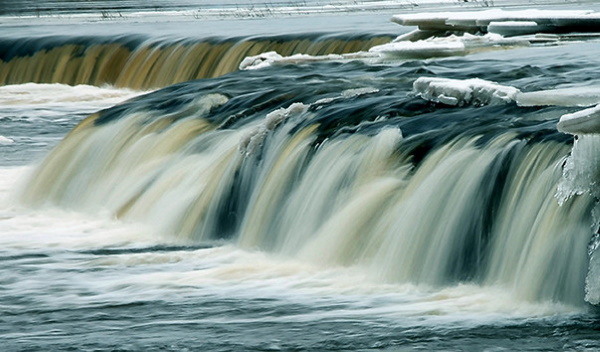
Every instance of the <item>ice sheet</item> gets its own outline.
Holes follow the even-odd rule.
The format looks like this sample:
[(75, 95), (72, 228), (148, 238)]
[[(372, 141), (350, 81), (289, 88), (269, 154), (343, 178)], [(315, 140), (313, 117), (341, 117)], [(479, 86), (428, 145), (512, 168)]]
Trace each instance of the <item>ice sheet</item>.
[(563, 31), (569, 27), (575, 27), (586, 32), (600, 30), (600, 14), (590, 10), (543, 10), (531, 9), (515, 11), (507, 11), (498, 9), (484, 11), (450, 12), (407, 14), (393, 16), (392, 21), (405, 26), (418, 26), (422, 29), (432, 30), (459, 30), (487, 32), (491, 23), (497, 27), (500, 22), (508, 22), (505, 26), (516, 28), (525, 26), (529, 31), (534, 26), (542, 26), (538, 30), (554, 32)]
[(574, 87), (545, 90), (530, 92), (523, 92), (517, 95), (517, 102), (519, 106), (572, 106), (587, 107), (600, 103), (600, 86), (586, 86), (582, 87)]

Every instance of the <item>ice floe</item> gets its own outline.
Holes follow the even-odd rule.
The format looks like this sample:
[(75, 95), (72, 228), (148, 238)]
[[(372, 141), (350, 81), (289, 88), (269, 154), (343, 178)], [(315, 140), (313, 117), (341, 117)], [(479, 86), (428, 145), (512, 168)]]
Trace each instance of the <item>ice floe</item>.
[(521, 107), (541, 106), (588, 107), (600, 103), (600, 86), (588, 86), (563, 88), (526, 92), (522, 92), (518, 88), (480, 79), (471, 79), (463, 80), (434, 77), (420, 77), (413, 84), (413, 93), (426, 100), (448, 105), (459, 106), (467, 104), (482, 105), (514, 102)]
[(410, 41), (394, 42), (373, 47), (369, 51), (373, 53), (376, 53), (388, 56), (419, 58), (454, 56), (466, 55), (467, 51), (464, 42), (457, 40), (451, 40), (455, 38), (436, 40), (442, 38), (437, 38), (432, 40), (422, 40), (414, 42)]
[(467, 33), (460, 35), (452, 35), (444, 37), (434, 37), (415, 41), (411, 40), (396, 40), (390, 43), (372, 47), (368, 52), (377, 53), (389, 57), (424, 58), (466, 55), (473, 52), (482, 50), (489, 48), (497, 50), (502, 47), (511, 46), (528, 46), (531, 42), (521, 39), (509, 39), (496, 34), (474, 35)]
[(466, 104), (481, 105), (514, 102), (520, 90), (514, 87), (501, 85), (493, 82), (475, 78), (475, 79), (460, 80), (434, 77), (419, 77), (413, 84), (413, 92), (424, 99), (449, 105), (456, 106), (461, 106)]

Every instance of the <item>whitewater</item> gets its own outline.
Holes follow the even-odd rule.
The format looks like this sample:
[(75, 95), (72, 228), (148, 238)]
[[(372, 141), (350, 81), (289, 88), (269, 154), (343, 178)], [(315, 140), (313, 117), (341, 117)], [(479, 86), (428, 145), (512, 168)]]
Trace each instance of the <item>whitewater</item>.
[(600, 94), (597, 67), (600, 50), (600, 8), (592, 1), (549, 1), (533, 4), (511, 1), (321, 1), (283, 2), (111, 1), (32, 1), (0, 5), (0, 338), (3, 351), (68, 350), (177, 351), (408, 351), (599, 350), (600, 254), (599, 128)]

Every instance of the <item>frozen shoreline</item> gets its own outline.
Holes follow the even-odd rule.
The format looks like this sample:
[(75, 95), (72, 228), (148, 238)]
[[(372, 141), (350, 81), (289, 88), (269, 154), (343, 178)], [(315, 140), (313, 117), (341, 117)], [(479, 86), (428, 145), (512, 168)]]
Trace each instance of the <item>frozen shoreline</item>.
[(334, 32), (355, 32), (359, 29), (364, 32), (401, 34), (409, 31), (390, 22), (392, 15), (447, 11), (476, 11), (501, 8), (508, 9), (538, 8), (562, 10), (575, 8), (579, 10), (600, 10), (600, 4), (590, 0), (582, 0), (567, 3), (563, 1), (527, 2), (512, 0), (471, 0), (465, 3), (454, 0), (423, 0), (417, 1), (405, 0), (400, 2), (384, 0), (357, 1), (341, 0), (332, 5), (322, 1), (313, 0), (303, 1), (300, 5), (292, 6), (288, 3), (271, 3), (249, 0), (206, 3), (201, 6), (185, 0), (177, 1), (167, 7), (157, 7), (140, 0), (126, 2), (128, 6), (118, 6), (90, 8), (94, 4), (103, 2), (92, 1), (82, 9), (63, 10), (66, 5), (59, 1), (25, 1), (16, 6), (0, 5), (0, 37), (28, 36), (73, 35), (73, 26), (77, 26), (77, 35), (104, 35), (111, 36), (136, 33), (153, 36), (202, 37), (212, 36), (269, 35), (285, 33)]

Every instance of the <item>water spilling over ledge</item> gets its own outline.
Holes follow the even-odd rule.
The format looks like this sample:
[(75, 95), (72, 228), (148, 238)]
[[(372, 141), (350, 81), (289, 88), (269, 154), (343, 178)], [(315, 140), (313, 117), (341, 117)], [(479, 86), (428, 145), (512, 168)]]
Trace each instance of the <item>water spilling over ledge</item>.
[[(372, 66), (359, 62), (280, 66), (274, 76), (271, 69), (235, 72), (220, 78), (183, 83), (165, 88), (91, 116), (74, 129), (37, 169), (22, 194), (22, 201), (31, 205), (53, 204), (94, 213), (105, 210), (124, 220), (148, 223), (159, 233), (192, 242), (228, 239), (246, 248), (257, 248), (327, 266), (364, 266), (385, 282), (413, 282), (438, 287), (466, 282), (507, 287), (524, 300), (554, 300), (576, 305), (583, 304), (592, 199), (585, 196), (571, 198), (561, 207), (553, 196), (562, 174), (561, 163), (571, 149), (572, 138), (555, 130), (555, 121), (542, 117), (556, 107), (523, 108), (510, 104), (450, 108), (432, 104), (411, 94), (413, 82), (424, 70), (419, 63), (389, 66)], [(459, 60), (438, 65), (454, 65), (459, 77), (470, 72)], [(522, 68), (519, 62), (504, 67), (506, 78)], [(433, 71), (442, 68), (433, 62), (427, 66)]]
[(237, 70), (240, 63), (247, 56), (255, 55), (267, 51), (277, 51), (284, 55), (306, 53), (311, 55), (340, 54), (366, 50), (376, 45), (391, 41), (392, 37), (384, 35), (331, 35), (308, 34), (304, 35), (221, 39), (152, 40), (139, 36), (128, 36), (117, 38), (79, 37), (68, 37), (0, 39), (0, 84), (16, 84), (28, 82), (45, 83), (62, 83), (71, 85), (86, 84), (99, 86), (110, 85), (144, 90), (195, 79), (216, 77)]

